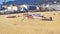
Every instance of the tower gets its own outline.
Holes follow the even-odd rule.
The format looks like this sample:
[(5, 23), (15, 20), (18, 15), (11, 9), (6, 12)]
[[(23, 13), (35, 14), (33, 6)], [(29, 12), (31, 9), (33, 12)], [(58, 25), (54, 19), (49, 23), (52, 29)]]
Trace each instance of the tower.
[(3, 5), (6, 5), (6, 0), (3, 0)]
[(6, 0), (3, 0), (2, 5), (3, 8), (6, 8)]

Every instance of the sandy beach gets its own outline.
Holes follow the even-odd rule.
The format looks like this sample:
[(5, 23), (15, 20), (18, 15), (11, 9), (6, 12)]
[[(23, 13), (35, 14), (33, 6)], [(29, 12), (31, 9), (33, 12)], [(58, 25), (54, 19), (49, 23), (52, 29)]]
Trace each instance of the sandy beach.
[[(53, 21), (43, 21), (39, 19), (26, 19), (26, 17), (23, 21), (22, 18), (23, 20), (23, 15), (22, 17), (23, 13), (15, 14), (2, 15), (0, 15), (0, 34), (60, 34), (60, 12), (58, 10), (57, 12), (53, 11), (54, 12), (35, 12), (31, 13), (31, 12), (28, 14), (40, 14), (47, 17), (52, 17)], [(7, 16), (12, 16), (10, 15), (15, 15), (17, 17), (15, 18), (7, 18)], [(19, 16), (19, 17), (18, 18), (18, 16)]]

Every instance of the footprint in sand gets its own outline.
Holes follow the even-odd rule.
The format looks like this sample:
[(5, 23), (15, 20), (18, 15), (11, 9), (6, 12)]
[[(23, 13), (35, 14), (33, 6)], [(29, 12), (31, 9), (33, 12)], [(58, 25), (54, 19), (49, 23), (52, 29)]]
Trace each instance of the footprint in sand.
[(49, 31), (49, 34), (53, 34), (55, 33), (51, 31), (50, 33)]
[(51, 32), (53, 31), (49, 32), (49, 34), (60, 34), (59, 32)]

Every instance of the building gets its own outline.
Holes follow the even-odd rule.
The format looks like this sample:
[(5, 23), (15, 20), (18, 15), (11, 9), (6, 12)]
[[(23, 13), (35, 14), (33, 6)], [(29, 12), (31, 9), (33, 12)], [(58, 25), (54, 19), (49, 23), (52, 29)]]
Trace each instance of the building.
[(26, 10), (31, 11), (38, 11), (39, 9), (39, 7), (38, 6), (30, 5), (23, 5), (13, 6), (11, 5), (7, 7), (7, 10), (10, 11), (28, 11)]
[(55, 10), (60, 11), (60, 4), (44, 4), (46, 5), (41, 5), (42, 8), (46, 10)]
[(39, 7), (34, 5), (20, 5), (21, 11), (39, 11)]
[(34, 5), (16, 5), (18, 6), (14, 5), (15, 6), (11, 5), (9, 6), (7, 6), (6, 9), (0, 11), (0, 14), (5, 14), (16, 13), (27, 12), (32, 12), (39, 11), (39, 7)]
[(49, 5), (49, 7), (46, 7), (51, 10), (56, 10), (60, 11), (60, 4), (52, 4), (53, 5)]
[(11, 6), (7, 6), (7, 10), (10, 11), (17, 11), (17, 6), (9, 5)]

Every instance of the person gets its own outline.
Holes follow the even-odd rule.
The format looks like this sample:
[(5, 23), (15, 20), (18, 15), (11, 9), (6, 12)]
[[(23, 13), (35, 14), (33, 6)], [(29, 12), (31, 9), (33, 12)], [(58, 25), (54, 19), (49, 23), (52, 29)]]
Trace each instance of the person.
[(52, 17), (50, 17), (50, 20), (52, 20)]
[(30, 14), (23, 14), (23, 16), (31, 19), (34, 19), (32, 15)]

